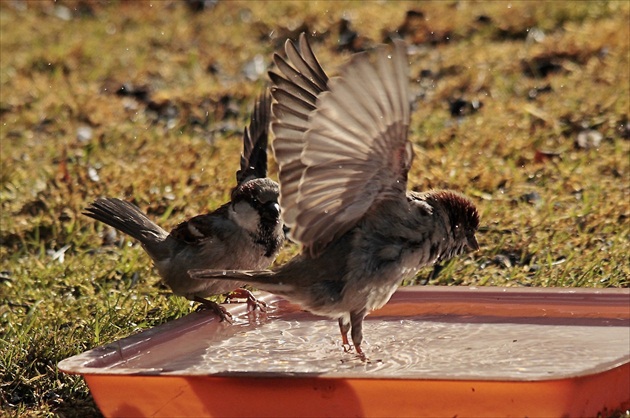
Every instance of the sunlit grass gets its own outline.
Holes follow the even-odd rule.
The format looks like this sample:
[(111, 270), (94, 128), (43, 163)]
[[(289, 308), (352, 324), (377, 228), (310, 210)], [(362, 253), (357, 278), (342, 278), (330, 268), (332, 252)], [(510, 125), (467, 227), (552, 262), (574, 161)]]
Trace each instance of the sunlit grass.
[[(98, 413), (82, 378), (61, 374), (55, 366), (59, 360), (189, 313), (195, 307), (160, 284), (147, 256), (132, 240), (118, 236), (115, 245), (102, 246), (107, 229), (80, 214), (84, 206), (100, 195), (131, 199), (166, 229), (193, 215), (219, 206), (228, 199), (238, 162), (240, 134), (256, 95), (265, 87), (266, 76), (251, 69), (257, 54), (270, 67), (272, 52), (280, 52), (284, 39), (305, 28), (321, 33), (313, 48), (331, 75), (351, 53), (338, 48), (340, 21), (347, 18), (366, 48), (379, 43), (404, 24), (407, 11), (413, 8), (423, 19), (407, 21), (407, 39), (418, 43), (410, 52), (412, 94), (416, 97), (410, 130), (417, 156), (408, 181), (413, 189), (452, 188), (472, 197), (482, 214), (481, 251), (447, 262), (438, 272), (428, 268), (406, 284), (528, 286), (628, 287), (630, 283), (630, 248), (629, 31), (630, 7), (627, 2), (376, 2), (360, 6), (351, 2), (219, 2), (213, 9), (193, 14), (182, 2), (18, 2), (0, 2), (0, 376), (0, 405), (7, 414), (16, 416), (51, 415), (84, 416)], [(601, 133), (601, 142), (588, 150), (575, 145), (578, 133), (588, 129)], [(451, 105), (457, 100), (482, 102), (481, 108), (453, 117)], [(296, 247), (288, 245), (276, 262), (282, 263), (296, 253)]]

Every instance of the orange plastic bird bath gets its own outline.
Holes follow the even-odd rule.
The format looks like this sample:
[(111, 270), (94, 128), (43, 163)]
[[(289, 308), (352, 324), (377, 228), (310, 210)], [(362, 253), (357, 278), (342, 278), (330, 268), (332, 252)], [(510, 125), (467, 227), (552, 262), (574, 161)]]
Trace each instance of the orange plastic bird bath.
[(268, 305), (268, 315), (249, 315), (243, 303), (229, 307), (237, 319), (234, 325), (222, 323), (210, 312), (200, 312), (64, 360), (58, 365), (62, 371), (83, 375), (100, 410), (107, 416), (420, 416), (505, 416), (584, 417), (630, 407), (630, 289), (561, 289), (446, 287), (408, 287), (399, 289), (385, 307), (367, 317), (364, 327), (364, 349), (371, 361), (365, 364), (341, 348), (336, 321), (310, 315), (274, 295), (261, 296)]

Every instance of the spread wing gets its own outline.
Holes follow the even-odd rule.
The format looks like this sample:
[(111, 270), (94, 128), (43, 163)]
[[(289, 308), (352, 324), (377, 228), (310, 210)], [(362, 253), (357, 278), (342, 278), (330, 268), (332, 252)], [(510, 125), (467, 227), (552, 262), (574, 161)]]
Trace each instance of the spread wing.
[(252, 113), (250, 124), (244, 131), (243, 138), (243, 152), (241, 156), (240, 170), (236, 173), (237, 183), (241, 184), (250, 179), (255, 178), (265, 178), (267, 175), (267, 154), (268, 134), (270, 118), (270, 111), (271, 98), (266, 90), (257, 100)]
[(285, 42), (285, 50), (288, 58), (294, 66), (293, 67), (277, 54), (274, 55), (274, 62), (285, 78), (273, 72), (269, 73), (272, 83), (271, 92), (275, 101), (272, 105), (273, 120), (271, 128), (275, 138), (272, 147), (275, 158), (279, 165), (280, 200), (284, 224), (290, 227), (295, 226), (298, 212), (297, 202), (299, 181), (306, 166), (301, 162), (301, 155), (304, 148), (304, 134), (309, 128), (309, 114), (316, 109), (317, 96), (327, 89), (328, 78), (315, 57), (304, 33), (299, 36), (299, 49), (290, 39)]
[[(272, 93), (276, 102), (273, 106), (274, 121), (272, 128), (275, 138), (273, 148), (280, 167), (281, 201), (285, 223), (291, 228), (293, 238), (303, 244), (305, 252), (315, 255), (354, 226), (377, 201), (390, 198), (405, 199), (407, 174), (413, 158), (413, 150), (407, 138), (409, 121), (408, 66), (405, 42), (396, 41), (392, 49), (385, 46), (379, 47), (374, 54), (361, 53), (354, 56), (343, 68), (339, 77), (329, 80), (324, 88), (313, 80), (313, 75), (304, 73), (304, 62), (312, 70), (313, 66), (309, 64), (312, 52), (297, 63), (295, 54), (287, 54), (299, 76), (286, 72), (279, 66), (287, 78), (281, 83), (276, 83)], [(312, 96), (316, 97), (314, 108)]]

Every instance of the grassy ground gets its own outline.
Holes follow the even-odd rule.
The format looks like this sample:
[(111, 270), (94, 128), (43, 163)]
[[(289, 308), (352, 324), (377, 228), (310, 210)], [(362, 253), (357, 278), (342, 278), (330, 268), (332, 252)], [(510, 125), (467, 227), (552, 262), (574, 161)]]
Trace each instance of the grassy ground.
[[(219, 3), (200, 11), (178, 2), (87, 1), (0, 2), (0, 129), (1, 151), (0, 188), (0, 404), (4, 415), (98, 415), (83, 379), (59, 373), (55, 365), (61, 359), (189, 313), (194, 307), (159, 284), (148, 258), (135, 243), (104, 228), (79, 213), (94, 198), (105, 195), (131, 199), (167, 228), (193, 215), (216, 207), (227, 200), (238, 162), (240, 133), (255, 97), (265, 85), (265, 69), (286, 38), (306, 29), (321, 34), (313, 46), (330, 73), (353, 51), (382, 42), (398, 29), (413, 46), (410, 57), (412, 86), (416, 99), (411, 128), (417, 155), (409, 183), (419, 190), (448, 187), (472, 196), (482, 213), (481, 251), (422, 272), (415, 282), (443, 285), (626, 287), (630, 284), (630, 247), (629, 2), (505, 2), (369, 3), (359, 7), (346, 2)], [(288, 246), (278, 262), (290, 257), (296, 249)]]

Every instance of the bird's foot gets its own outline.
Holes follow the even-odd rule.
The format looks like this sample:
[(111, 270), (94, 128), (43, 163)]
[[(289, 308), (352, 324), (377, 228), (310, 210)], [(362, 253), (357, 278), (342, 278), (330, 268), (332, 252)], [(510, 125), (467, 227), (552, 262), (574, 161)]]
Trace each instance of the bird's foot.
[(360, 345), (355, 345), (356, 353), (356, 357), (359, 358), (362, 362), (367, 363), (371, 363), (371, 361), (367, 357), (361, 348)]
[(358, 348), (351, 344), (346, 343), (341, 345), (344, 351), (344, 353), (352, 353), (356, 351), (355, 358), (357, 358), (361, 361), (365, 363), (370, 364), (371, 360), (367, 357), (360, 347), (358, 347)]
[(218, 316), (219, 316), (221, 322), (225, 321), (230, 324), (234, 323), (233, 322), (233, 318), (230, 312), (228, 312), (226, 308), (215, 302), (199, 297), (194, 297), (194, 301), (200, 303), (200, 309), (206, 309), (210, 310)]
[(371, 360), (363, 353), (357, 353), (356, 357), (361, 361), (364, 363), (369, 364), (371, 364)]
[(248, 289), (239, 288), (230, 293), (227, 297), (227, 299), (238, 298), (242, 299), (246, 299), (248, 307), (248, 311), (252, 312), (258, 308), (262, 313), (265, 313), (267, 309), (266, 303), (256, 298), (251, 291), (247, 290)]

